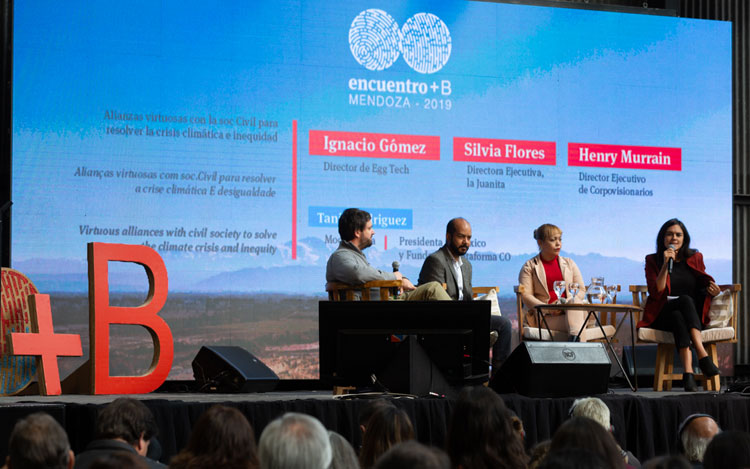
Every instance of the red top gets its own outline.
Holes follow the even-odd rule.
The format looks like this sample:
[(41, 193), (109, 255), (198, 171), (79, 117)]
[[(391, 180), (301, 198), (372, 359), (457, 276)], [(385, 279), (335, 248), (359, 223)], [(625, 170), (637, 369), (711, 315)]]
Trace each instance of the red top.
[[(552, 261), (546, 261), (540, 257), (540, 259), (544, 268), (548, 291), (550, 299), (548, 304), (553, 304), (558, 298), (558, 297), (554, 289), (554, 281), (563, 281), (563, 278), (557, 255)], [(566, 296), (564, 292), (562, 296)]]
[[(667, 275), (666, 286), (662, 292), (657, 291), (656, 281), (661, 267), (657, 265), (656, 258), (656, 254), (651, 254), (646, 256), (645, 265), (645, 272), (649, 295), (644, 310), (643, 316), (636, 326), (637, 328), (646, 327), (655, 321), (663, 307), (667, 303), (667, 298), (670, 294), (670, 277)], [(697, 288), (704, 288), (708, 286), (710, 282), (714, 281), (712, 277), (706, 273), (702, 255), (700, 252), (696, 252), (694, 255), (686, 259), (686, 263), (691, 273), (696, 276)], [(711, 295), (706, 294), (701, 314), (701, 321), (704, 326), (709, 322), (708, 312), (712, 299)]]

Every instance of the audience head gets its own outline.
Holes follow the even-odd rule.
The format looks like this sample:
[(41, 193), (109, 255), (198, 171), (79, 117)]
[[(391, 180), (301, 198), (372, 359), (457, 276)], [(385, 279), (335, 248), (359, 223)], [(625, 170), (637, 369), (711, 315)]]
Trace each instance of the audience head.
[(331, 445), (332, 453), (332, 460), (329, 466), (329, 469), (359, 469), (359, 462), (356, 453), (351, 445), (344, 437), (337, 433), (332, 431), (328, 431), (329, 440)]
[(548, 454), (538, 467), (540, 469), (610, 469), (613, 467), (624, 467), (624, 463), (622, 466), (611, 466), (599, 455), (591, 451), (581, 448), (569, 448), (552, 451)]
[(191, 435), (186, 447), (171, 460), (170, 468), (196, 468), (203, 467), (242, 468), (253, 469), (259, 467), (254, 431), (251, 425), (242, 413), (235, 408), (215, 404), (201, 415), (192, 430)]
[(412, 440), (397, 444), (391, 448), (378, 459), (374, 467), (376, 469), (400, 469), (404, 468), (415, 469), (450, 469), (450, 460), (444, 452), (436, 448), (429, 447)]
[(666, 455), (654, 458), (643, 464), (643, 469), (692, 469), (692, 466), (683, 455), (675, 454), (677, 455)]
[(600, 424), (606, 430), (612, 432), (610, 409), (601, 399), (594, 397), (587, 397), (575, 400), (570, 409), (570, 417), (585, 417), (593, 420)]
[(705, 452), (703, 460), (703, 467), (706, 469), (741, 469), (750, 468), (750, 434), (738, 431), (726, 431), (715, 435), (709, 444)]
[(150, 469), (144, 458), (140, 457), (135, 454), (123, 451), (114, 451), (95, 460), (89, 465), (89, 469)]
[(8, 469), (71, 469), (74, 464), (74, 456), (69, 444), (66, 432), (56, 420), (46, 413), (34, 413), (16, 423), (10, 435), (6, 464)]
[(332, 450), (327, 431), (323, 425), (315, 418), (305, 414), (295, 413), (287, 413), (267, 425), (263, 431), (259, 443), (259, 451), (260, 467), (264, 469), (327, 469), (332, 459)]
[(483, 385), (462, 390), (455, 404), (448, 428), (447, 443), (447, 451), (454, 467), (461, 466), (466, 469), (485, 468), (526, 468), (527, 458), (521, 436), (514, 428), (511, 419), (512, 415), (498, 394)]
[(360, 455), (360, 465), (364, 468), (372, 467), (376, 460), (395, 444), (414, 439), (414, 431), (411, 421), (405, 411), (392, 405), (390, 406), (383, 406), (375, 410), (367, 423)]
[(712, 417), (706, 414), (692, 414), (685, 419), (680, 426), (678, 432), (679, 442), (683, 455), (691, 462), (702, 462), (704, 454), (708, 445), (713, 437), (720, 432), (720, 428)]
[(355, 208), (348, 208), (341, 214), (338, 220), (338, 230), (342, 241), (352, 241), (355, 237), (355, 231), (364, 231), (366, 227), (367, 222), (371, 220), (371, 216), (368, 212)]
[(549, 451), (551, 443), (551, 440), (543, 440), (535, 445), (531, 450), (530, 455), (528, 466), (528, 469), (537, 469), (545, 459)]
[(130, 398), (118, 398), (105, 407), (97, 416), (95, 426), (95, 439), (116, 439), (123, 440), (134, 448), (142, 456), (146, 455), (149, 442), (157, 431), (155, 420), (151, 412), (141, 401)]
[(573, 417), (561, 425), (554, 435), (550, 448), (550, 454), (557, 452), (576, 448), (592, 452), (602, 458), (609, 468), (625, 468), (625, 460), (612, 435), (597, 422), (589, 418), (583, 417)]
[(381, 408), (386, 406), (395, 407), (392, 403), (384, 399), (375, 399), (368, 402), (360, 411), (358, 415), (358, 421), (361, 432), (364, 437), (367, 427), (367, 423), (374, 413)]

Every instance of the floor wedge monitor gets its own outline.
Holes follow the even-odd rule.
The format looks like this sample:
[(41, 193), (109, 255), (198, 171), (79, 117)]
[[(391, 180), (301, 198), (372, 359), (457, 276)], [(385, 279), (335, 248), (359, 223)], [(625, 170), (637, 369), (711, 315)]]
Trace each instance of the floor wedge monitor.
[(607, 392), (611, 363), (603, 343), (545, 342), (523, 342), (516, 348), (491, 381), (491, 387), (499, 393), (516, 393), (532, 397), (559, 397), (601, 394)]
[(192, 363), (195, 379), (201, 392), (240, 393), (273, 391), (279, 380), (277, 375), (261, 361), (243, 348), (235, 346), (202, 346)]

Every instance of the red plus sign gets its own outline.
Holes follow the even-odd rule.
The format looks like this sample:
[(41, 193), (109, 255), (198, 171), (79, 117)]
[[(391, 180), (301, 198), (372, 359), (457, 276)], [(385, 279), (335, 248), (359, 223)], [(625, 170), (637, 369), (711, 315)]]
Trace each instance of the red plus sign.
[(38, 377), (42, 395), (61, 395), (60, 379), (57, 360), (57, 356), (82, 356), (82, 350), (80, 336), (73, 334), (54, 334), (49, 295), (43, 294), (29, 295), (30, 314), (32, 333), (11, 333), (11, 353), (15, 355), (28, 355), (39, 356), (41, 360)]

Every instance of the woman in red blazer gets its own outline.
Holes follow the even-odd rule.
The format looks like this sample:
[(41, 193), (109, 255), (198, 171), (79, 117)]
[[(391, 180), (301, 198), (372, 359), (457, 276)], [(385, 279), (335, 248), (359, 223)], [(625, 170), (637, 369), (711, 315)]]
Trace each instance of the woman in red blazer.
[(693, 376), (692, 357), (689, 347), (691, 342), (697, 353), (700, 368), (707, 377), (718, 375), (720, 371), (708, 355), (702, 343), (701, 330), (709, 321), (708, 312), (712, 298), (719, 293), (720, 289), (711, 276), (706, 273), (702, 253), (690, 248), (690, 236), (684, 224), (679, 219), (671, 219), (664, 223), (659, 231), (656, 241), (656, 253), (646, 256), (645, 271), (649, 295), (644, 310), (644, 315), (637, 327), (648, 327), (673, 333), (677, 349), (684, 368), (683, 385), (686, 391), (696, 391), (697, 387)]

